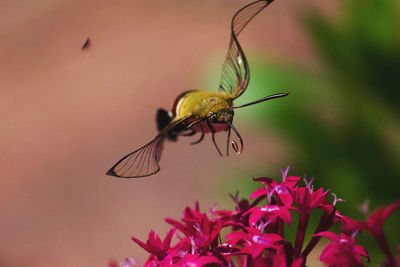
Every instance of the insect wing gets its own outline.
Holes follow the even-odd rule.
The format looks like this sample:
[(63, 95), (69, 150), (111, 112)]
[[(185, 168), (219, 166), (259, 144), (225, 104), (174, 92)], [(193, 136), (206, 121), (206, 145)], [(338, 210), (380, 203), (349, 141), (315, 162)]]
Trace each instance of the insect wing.
[(247, 60), (243, 51), (237, 39), (238, 36), (248, 23), (260, 12), (274, 0), (261, 0), (249, 4), (240, 9), (234, 16), (231, 23), (231, 37), (228, 50), (224, 64), (223, 64), (221, 81), (220, 82), (219, 91), (224, 91), (232, 95), (232, 98), (238, 98), (245, 90), (249, 81), (249, 68)]
[(168, 132), (172, 130), (177, 126), (188, 118), (178, 120), (174, 121), (165, 128), (150, 142), (144, 146), (129, 154), (124, 157), (117, 162), (106, 174), (109, 175), (124, 178), (135, 178), (144, 177), (152, 175), (156, 173), (160, 170), (159, 163), (161, 156), (165, 139), (167, 136)]
[(124, 157), (113, 166), (107, 173), (108, 175), (125, 178), (132, 178), (149, 176), (158, 172), (160, 168), (158, 164), (162, 150), (165, 136), (159, 136), (153, 140), (149, 143), (135, 151), (129, 154)]

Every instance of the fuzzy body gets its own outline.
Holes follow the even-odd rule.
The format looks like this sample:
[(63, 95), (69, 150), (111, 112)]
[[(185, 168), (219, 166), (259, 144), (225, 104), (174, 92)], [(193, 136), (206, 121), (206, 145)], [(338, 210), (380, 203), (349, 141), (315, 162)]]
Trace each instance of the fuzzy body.
[(218, 114), (231, 108), (233, 104), (233, 99), (231, 95), (227, 93), (223, 92), (213, 92), (202, 90), (192, 90), (184, 93), (175, 100), (172, 110), (174, 116), (174, 120), (176, 120), (184, 117), (191, 116), (196, 119), (203, 118), (208, 116), (213, 113)]
[[(175, 101), (172, 108), (173, 120), (178, 120), (185, 117), (192, 116), (185, 124), (188, 125), (197, 120), (210, 116), (211, 114), (215, 114), (215, 121), (210, 121), (215, 132), (225, 131), (228, 127), (226, 123), (221, 123), (227, 120), (231, 121), (233, 119), (227, 111), (232, 107), (233, 103), (232, 95), (224, 92), (213, 92), (202, 90), (191, 90), (193, 91), (188, 91), (180, 95)], [(207, 124), (196, 124), (191, 128), (197, 132), (209, 133), (211, 130)]]

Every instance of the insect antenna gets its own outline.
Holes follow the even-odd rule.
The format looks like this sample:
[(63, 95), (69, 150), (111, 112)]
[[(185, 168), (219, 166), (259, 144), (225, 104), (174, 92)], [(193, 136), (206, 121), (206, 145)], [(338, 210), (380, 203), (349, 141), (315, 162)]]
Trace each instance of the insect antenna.
[(288, 95), (288, 93), (278, 93), (280, 94), (276, 94), (264, 97), (255, 101), (245, 104), (237, 106), (234, 106), (229, 109), (234, 109), (246, 107), (252, 105), (269, 100), (276, 98), (278, 98), (283, 97)]
[(240, 148), (238, 145), (236, 141), (234, 139), (231, 143), (233, 149), (236, 153), (237, 154), (241, 154), (243, 151), (244, 145), (243, 140), (240, 135), (239, 133), (233, 125), (228, 121), (226, 121), (226, 122), (234, 132), (239, 140), (240, 144)]

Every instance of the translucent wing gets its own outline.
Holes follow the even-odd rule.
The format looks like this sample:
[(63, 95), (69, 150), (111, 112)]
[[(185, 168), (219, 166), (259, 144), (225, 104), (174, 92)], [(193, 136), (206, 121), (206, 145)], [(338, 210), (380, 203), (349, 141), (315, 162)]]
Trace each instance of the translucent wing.
[(168, 132), (172, 130), (177, 126), (190, 117), (186, 118), (183, 118), (172, 122), (166, 127), (150, 142), (144, 146), (129, 154), (124, 157), (117, 162), (106, 174), (108, 175), (125, 178), (135, 178), (148, 176), (152, 175), (156, 173), (160, 170), (159, 163), (161, 157), (161, 153), (163, 149), (163, 145)]
[(223, 65), (221, 81), (220, 82), (219, 91), (224, 91), (232, 95), (233, 99), (239, 97), (245, 90), (249, 81), (249, 68), (247, 60), (243, 51), (237, 39), (237, 37), (249, 22), (261, 11), (274, 0), (261, 0), (249, 4), (240, 9), (234, 16), (231, 23), (231, 37), (228, 50), (225, 61)]

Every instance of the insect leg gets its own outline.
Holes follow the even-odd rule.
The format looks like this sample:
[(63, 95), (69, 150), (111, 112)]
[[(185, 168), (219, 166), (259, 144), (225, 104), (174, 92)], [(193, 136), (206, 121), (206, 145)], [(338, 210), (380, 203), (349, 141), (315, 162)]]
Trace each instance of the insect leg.
[(227, 150), (226, 148), (227, 156), (229, 156), (229, 145), (231, 130), (230, 126), (228, 129), (227, 144), (226, 146)]
[(201, 119), (194, 121), (189, 124), (186, 128), (186, 129), (190, 129), (191, 128), (196, 124), (201, 122), (205, 119)]
[(192, 142), (191, 141), (191, 145), (197, 144), (201, 142), (203, 140), (205, 133), (204, 134), (203, 124), (203, 120), (205, 119), (200, 119), (195, 121), (194, 121), (189, 124), (186, 128), (187, 130), (191, 130), (191, 132), (187, 134), (184, 135), (187, 136), (191, 136), (195, 134), (197, 132), (193, 129), (192, 128), (193, 126), (200, 123), (201, 131), (201, 136), (199, 140)]
[(207, 125), (210, 129), (212, 134), (212, 139), (215, 146), (220, 156), (222, 156), (222, 153), (221, 153), (219, 148), (216, 143), (215, 138), (215, 131), (212, 125), (209, 121), (210, 120), (206, 120)]
[(191, 145), (194, 145), (200, 143), (203, 139), (205, 135), (203, 127), (203, 122), (200, 123), (201, 131), (201, 136), (199, 140), (192, 142), (191, 141)]
[(193, 129), (187, 129), (186, 131), (188, 132), (183, 133), (179, 133), (180, 136), (192, 136), (197, 132)]

